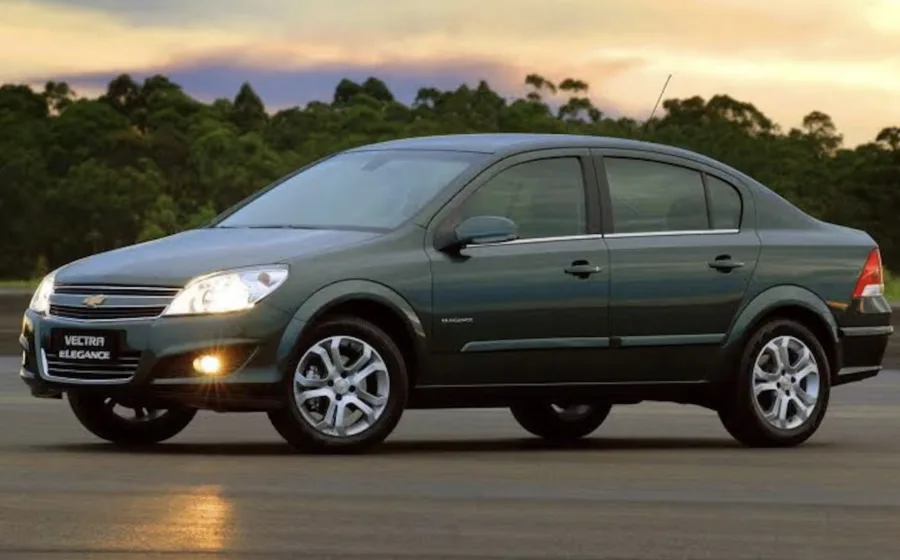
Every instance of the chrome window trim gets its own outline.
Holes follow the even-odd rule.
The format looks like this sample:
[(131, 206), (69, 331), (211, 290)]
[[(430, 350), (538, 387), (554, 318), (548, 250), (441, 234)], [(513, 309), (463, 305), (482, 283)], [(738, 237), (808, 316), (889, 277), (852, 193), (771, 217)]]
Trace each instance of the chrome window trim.
[(565, 241), (603, 239), (603, 234), (580, 234), (582, 235), (562, 236), (518, 239), (509, 241), (505, 241), (486, 243), (468, 245), (464, 248), (475, 248), (501, 246), (521, 245)]
[(710, 230), (685, 230), (663, 231), (616, 233), (606, 234), (583, 234), (577, 235), (519, 239), (506, 241), (467, 245), (465, 249), (477, 248), (519, 245), (582, 240), (626, 238), (659, 237), (671, 237), (693, 235), (723, 235), (740, 233), (740, 229), (712, 229)]
[(605, 238), (620, 238), (643, 237), (652, 237), (659, 236), (664, 237), (694, 235), (714, 235), (737, 234), (741, 231), (738, 229), (711, 229), (707, 230), (681, 230), (667, 231), (645, 232), (637, 232), (617, 233), (607, 234)]

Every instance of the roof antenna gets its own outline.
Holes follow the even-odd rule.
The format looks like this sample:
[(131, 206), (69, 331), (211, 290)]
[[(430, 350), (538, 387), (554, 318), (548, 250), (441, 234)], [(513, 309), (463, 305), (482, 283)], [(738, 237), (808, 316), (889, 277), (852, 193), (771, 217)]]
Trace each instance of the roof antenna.
[(646, 120), (639, 139), (643, 139), (644, 135), (649, 127), (649, 124), (655, 114), (656, 109), (657, 109), (672, 76), (672, 74), (669, 74), (660, 93), (655, 105), (650, 115), (647, 120)]

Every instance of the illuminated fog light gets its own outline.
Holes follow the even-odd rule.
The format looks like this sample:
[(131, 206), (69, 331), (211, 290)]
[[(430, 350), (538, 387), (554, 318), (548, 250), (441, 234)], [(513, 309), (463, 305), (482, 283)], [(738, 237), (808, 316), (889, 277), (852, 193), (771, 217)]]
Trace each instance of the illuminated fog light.
[(221, 372), (222, 366), (221, 360), (216, 356), (212, 355), (203, 355), (196, 358), (193, 362), (193, 366), (196, 371), (201, 374), (211, 376), (219, 374)]

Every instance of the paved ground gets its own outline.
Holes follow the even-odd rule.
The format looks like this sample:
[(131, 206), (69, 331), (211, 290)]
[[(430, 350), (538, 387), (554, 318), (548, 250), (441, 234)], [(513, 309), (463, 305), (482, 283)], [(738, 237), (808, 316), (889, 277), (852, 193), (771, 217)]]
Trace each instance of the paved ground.
[(737, 449), (712, 414), (699, 409), (665, 405), (643, 405), (618, 409), (596, 435), (576, 449), (550, 450), (524, 435), (505, 411), (411, 412), (379, 454), (359, 457), (310, 457), (291, 454), (261, 415), (201, 415), (184, 434), (150, 452), (122, 452), (97, 442), (74, 421), (65, 402), (31, 400), (15, 375), (16, 360), (0, 358), (0, 558), (129, 558), (166, 556), (175, 558), (264, 557), (368, 559), (491, 558), (730, 559), (900, 559), (900, 372), (890, 372), (863, 385), (840, 388), (820, 433), (803, 448), (779, 451)]

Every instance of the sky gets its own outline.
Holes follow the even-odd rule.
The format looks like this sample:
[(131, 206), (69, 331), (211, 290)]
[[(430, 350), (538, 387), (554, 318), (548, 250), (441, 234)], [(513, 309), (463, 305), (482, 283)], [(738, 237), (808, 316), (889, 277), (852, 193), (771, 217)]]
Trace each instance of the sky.
[(136, 77), (163, 72), (201, 100), (234, 96), (241, 83), (249, 80), (271, 110), (302, 104), (314, 99), (328, 99), (340, 78), (363, 79), (371, 74), (384, 79), (401, 100), (410, 101), (420, 86), (450, 88), (484, 79), (504, 95), (523, 94), (525, 76), (533, 72), (557, 82), (571, 76), (588, 82), (593, 102), (609, 114), (646, 118), (670, 72), (673, 76), (665, 97), (710, 96), (721, 93), (752, 103), (786, 129), (800, 124), (804, 115), (816, 109), (832, 116), (847, 145), (870, 141), (885, 126), (900, 126), (900, 0), (317, 0), (0, 0), (0, 83), (43, 84), (46, 80), (67, 81), (80, 95), (97, 95), (116, 74), (129, 73)]

